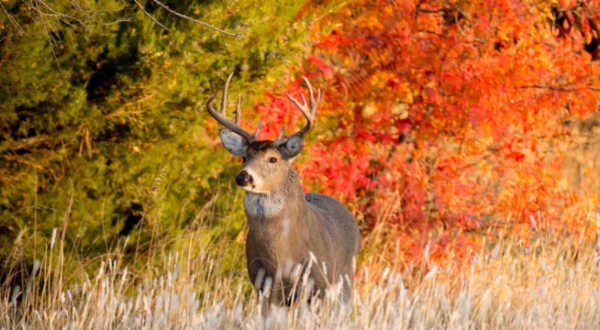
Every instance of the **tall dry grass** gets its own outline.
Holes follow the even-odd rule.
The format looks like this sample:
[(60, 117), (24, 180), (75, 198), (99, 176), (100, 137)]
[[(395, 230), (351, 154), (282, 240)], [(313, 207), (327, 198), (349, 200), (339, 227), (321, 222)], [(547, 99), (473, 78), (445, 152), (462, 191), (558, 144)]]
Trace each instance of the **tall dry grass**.
[[(96, 260), (96, 272), (88, 274), (89, 265), (72, 266), (62, 230), (57, 228), (48, 243), (45, 252), (28, 271), (21, 269), (17, 257), (4, 260), (9, 270), (0, 288), (0, 328), (8, 329), (318, 329), (600, 329), (600, 248), (594, 243), (581, 241), (581, 237), (557, 237), (539, 233), (527, 247), (518, 239), (503, 237), (483, 247), (467, 263), (448, 259), (442, 262), (426, 259), (421, 262), (388, 268), (381, 255), (394, 255), (397, 251), (374, 251), (360, 257), (352, 299), (346, 304), (338, 302), (336, 294), (329, 294), (323, 301), (310, 304), (300, 301), (291, 308), (272, 307), (266, 314), (261, 306), (262, 298), (253, 292), (246, 272), (226, 271), (225, 255), (243, 261), (243, 249), (234, 241), (218, 237), (210, 241), (198, 241), (201, 232), (209, 229), (201, 224), (172, 240), (178, 242), (170, 251), (158, 248), (144, 268), (134, 268), (123, 250), (126, 243), (121, 241), (110, 253)], [(388, 244), (379, 244), (386, 236), (377, 231), (367, 235), (362, 242), (387, 248)]]

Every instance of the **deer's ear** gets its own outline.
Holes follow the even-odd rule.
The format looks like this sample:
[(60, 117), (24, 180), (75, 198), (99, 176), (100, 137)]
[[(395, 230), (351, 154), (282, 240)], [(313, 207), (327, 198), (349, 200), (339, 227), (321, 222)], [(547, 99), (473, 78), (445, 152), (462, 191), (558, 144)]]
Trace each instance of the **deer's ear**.
[(283, 159), (288, 160), (293, 160), (299, 154), (302, 149), (303, 143), (303, 134), (296, 133), (289, 138), (286, 143), (282, 145), (278, 148)]
[(220, 137), (224, 146), (228, 152), (235, 156), (240, 157), (245, 157), (246, 154), (246, 150), (248, 146), (248, 142), (244, 138), (237, 134), (227, 129), (220, 129)]

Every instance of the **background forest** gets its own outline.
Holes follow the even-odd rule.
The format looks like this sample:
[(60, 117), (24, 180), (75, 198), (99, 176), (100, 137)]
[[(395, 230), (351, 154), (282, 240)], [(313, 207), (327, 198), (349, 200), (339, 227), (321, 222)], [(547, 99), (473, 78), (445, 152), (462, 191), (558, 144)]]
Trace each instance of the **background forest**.
[[(230, 88), (230, 105), (239, 92), (245, 116), (241, 125), (251, 131), (262, 118), (261, 139), (274, 139), (285, 122), (289, 131), (304, 121), (284, 95), (303, 92), (302, 75), (324, 91), (315, 129), (305, 140), (304, 151), (295, 162), (306, 191), (324, 192), (343, 201), (358, 219), (363, 238), (359, 259), (358, 292), (376, 278), (385, 278), (390, 270), (421, 281), (451, 262), (451, 274), (476, 263), (480, 256), (504, 251), (527, 267), (527, 252), (559, 246), (561, 251), (545, 255), (585, 264), (596, 271), (598, 259), (582, 260), (578, 253), (594, 245), (600, 230), (600, 49), (600, 2), (583, 0), (317, 1), (230, 1), (0, 0), (0, 277), (6, 290), (32, 310), (41, 302), (19, 292), (38, 271), (61, 285), (85, 282), (89, 272), (103, 272), (111, 260), (135, 274), (124, 294), (130, 294), (140, 279), (170, 270), (173, 253), (187, 256), (182, 266), (190, 272), (206, 269), (209, 258), (219, 254), (217, 275), (206, 275), (201, 288), (192, 285), (208, 302), (209, 287), (232, 288), (248, 282), (243, 255), (245, 224), (242, 194), (232, 182), (242, 163), (224, 150), (218, 136), (219, 125), (206, 113), (206, 100), (221, 89), (228, 74), (235, 72)], [(239, 292), (218, 298), (234, 308), (233, 297), (250, 297), (249, 286)], [(524, 249), (525, 255), (510, 253), (512, 245)], [(8, 294), (1, 308), (14, 308)], [(414, 297), (427, 293), (419, 288)], [(550, 273), (540, 265), (536, 271)], [(412, 290), (424, 282), (413, 282)]]
[[(290, 75), (292, 63), (309, 49), (307, 19), (298, 17), (302, 2), (259, 3), (231, 5), (226, 2), (189, 4), (175, 3), (169, 5), (178, 12), (203, 19), (224, 29), (244, 35), (243, 39), (223, 34), (167, 12), (151, 0), (142, 8), (120, 2), (100, 1), (81, 10), (72, 3), (53, 4), (56, 8), (37, 3), (13, 1), (4, 5), (10, 16), (3, 15), (2, 44), (2, 148), (1, 236), (5, 250), (19, 237), (50, 237), (53, 229), (62, 225), (61, 215), (69, 207), (69, 221), (65, 226), (69, 242), (80, 241), (81, 257), (104, 253), (118, 238), (133, 234), (137, 227), (143, 243), (152, 238), (174, 237), (193, 222), (200, 209), (231, 184), (240, 162), (231, 158), (219, 144), (216, 124), (208, 120), (205, 105), (207, 98), (222, 87), (225, 78), (232, 70), (238, 74), (230, 91), (244, 93), (243, 107), (254, 108), (267, 87), (272, 88), (275, 81)], [(158, 197), (161, 201), (161, 216), (152, 234), (141, 228), (144, 215)], [(240, 231), (243, 224), (243, 209), (237, 209), (234, 218), (236, 225), (232, 230)], [(213, 202), (222, 205), (228, 203), (223, 193)], [(145, 15), (145, 11), (166, 27), (161, 27)], [(67, 14), (55, 15), (52, 10), (61, 10)], [(215, 217), (215, 228), (219, 225), (220, 217)], [(28, 250), (36, 245), (26, 244)]]

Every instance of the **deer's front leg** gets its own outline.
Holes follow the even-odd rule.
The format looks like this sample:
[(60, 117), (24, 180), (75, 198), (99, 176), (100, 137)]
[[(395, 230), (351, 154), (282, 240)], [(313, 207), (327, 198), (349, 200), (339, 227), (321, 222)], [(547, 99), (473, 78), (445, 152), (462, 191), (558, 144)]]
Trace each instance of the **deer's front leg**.
[[(264, 269), (260, 261), (259, 257), (256, 253), (255, 243), (251, 235), (247, 235), (246, 248), (247, 268), (250, 280), (255, 289), (260, 292), (264, 281)], [(259, 273), (263, 273), (262, 274), (261, 278), (258, 278)], [(261, 268), (263, 271), (260, 272)]]

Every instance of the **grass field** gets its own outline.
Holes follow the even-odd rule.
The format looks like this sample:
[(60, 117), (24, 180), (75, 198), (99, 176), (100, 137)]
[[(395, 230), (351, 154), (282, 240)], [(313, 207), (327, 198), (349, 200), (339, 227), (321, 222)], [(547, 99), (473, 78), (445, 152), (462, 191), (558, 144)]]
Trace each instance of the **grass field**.
[[(17, 237), (13, 249), (0, 258), (0, 329), (322, 329), (600, 329), (600, 239), (589, 240), (582, 235), (570, 235), (535, 226), (517, 237), (496, 232), (494, 243), (480, 237), (483, 246), (466, 260), (454, 258), (452, 250), (439, 260), (424, 258), (407, 264), (384, 225), (363, 232), (352, 300), (347, 304), (340, 304), (334, 298), (310, 305), (300, 302), (291, 308), (274, 308), (266, 315), (245, 271), (244, 238), (232, 224), (232, 216), (221, 220), (216, 214), (231, 214), (243, 208), (239, 192), (228, 191), (227, 210), (211, 211), (215, 204), (208, 203), (180, 236), (166, 237), (161, 227), (161, 198), (145, 203), (152, 206), (144, 233), (152, 238), (142, 245), (135, 244), (138, 233), (107, 245), (108, 254), (88, 256), (67, 233), (70, 210), (65, 211), (63, 225), (46, 237)], [(572, 161), (565, 167), (570, 189), (578, 190), (581, 168), (586, 168), (599, 144), (588, 143), (591, 147), (570, 153)], [(586, 219), (561, 219), (566, 223), (589, 223), (591, 215)], [(43, 255), (33, 255), (32, 244), (45, 247)], [(590, 214), (583, 209), (568, 214)], [(591, 226), (585, 236), (594, 237)], [(595, 220), (597, 229), (600, 218), (599, 213)]]
[[(389, 269), (381, 256), (396, 253), (387, 250), (360, 256), (352, 300), (345, 305), (328, 298), (321, 303), (308, 304), (300, 302), (291, 308), (272, 308), (266, 316), (260, 307), (261, 300), (252, 289), (245, 270), (225, 272), (225, 256), (237, 258), (240, 265), (245, 265), (242, 245), (233, 240), (215, 239), (209, 242), (197, 242), (198, 231), (190, 231), (175, 239), (179, 244), (169, 253), (159, 247), (143, 268), (128, 267), (131, 263), (118, 245), (112, 253), (95, 259), (95, 272), (88, 274), (90, 263), (74, 265), (58, 228), (50, 239), (44, 255), (39, 257), (32, 269), (22, 271), (16, 250), (12, 259), (3, 261), (11, 272), (0, 287), (0, 328), (8, 329), (318, 329), (600, 329), (600, 257), (596, 243), (582, 241), (580, 237), (565, 237), (558, 239), (553, 235), (539, 233), (527, 247), (517, 239), (500, 238), (493, 244), (487, 244), (468, 261), (460, 263), (450, 260), (437, 264), (426, 257), (420, 262)], [(363, 244), (376, 244), (374, 235), (382, 235), (372, 233), (363, 238)]]

